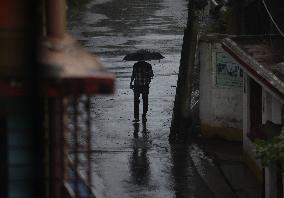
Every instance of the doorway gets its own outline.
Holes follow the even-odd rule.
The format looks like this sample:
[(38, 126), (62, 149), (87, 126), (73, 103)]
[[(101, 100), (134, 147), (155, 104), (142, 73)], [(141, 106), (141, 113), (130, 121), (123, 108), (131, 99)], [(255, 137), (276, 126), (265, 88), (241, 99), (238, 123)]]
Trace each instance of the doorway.
[(262, 88), (255, 80), (251, 79), (250, 80), (250, 133), (250, 137), (254, 139), (254, 138), (259, 136), (259, 130), (262, 123)]

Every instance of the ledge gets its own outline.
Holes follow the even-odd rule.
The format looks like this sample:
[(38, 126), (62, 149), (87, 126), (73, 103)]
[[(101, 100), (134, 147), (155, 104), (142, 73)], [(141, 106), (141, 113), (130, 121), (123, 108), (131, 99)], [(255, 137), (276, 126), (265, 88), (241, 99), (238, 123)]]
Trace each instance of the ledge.
[[(101, 94), (109, 94), (114, 92), (114, 76), (106, 71), (102, 65), (94, 55), (92, 55), (81, 47), (80, 47), (78, 43), (68, 35), (66, 35), (62, 38), (45, 38), (41, 39), (39, 47), (38, 65), (39, 67), (39, 93), (43, 96), (54, 97), (58, 97), (72, 95), (79, 95), (84, 94), (88, 95)], [(21, 80), (15, 79), (6, 79), (0, 81), (0, 96), (21, 96), (25, 94), (23, 83)]]

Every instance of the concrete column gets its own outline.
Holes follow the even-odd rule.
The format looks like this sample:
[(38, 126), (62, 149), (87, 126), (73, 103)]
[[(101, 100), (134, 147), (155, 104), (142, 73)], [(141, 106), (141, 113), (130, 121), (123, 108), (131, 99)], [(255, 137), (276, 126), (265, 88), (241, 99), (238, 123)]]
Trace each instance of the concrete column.
[(277, 99), (273, 97), (272, 100), (272, 120), (270, 120), (276, 124), (281, 124), (281, 109), (282, 105)]
[(277, 198), (277, 184), (276, 180), (277, 178), (276, 167), (273, 165), (269, 166), (270, 167), (265, 168), (265, 198)]
[(212, 113), (212, 107), (211, 109), (212, 103), (212, 90), (211, 88), (213, 87), (212, 76), (213, 70), (211, 66), (212, 66), (212, 44), (209, 42), (201, 41), (199, 45), (200, 55), (201, 59), (200, 60), (200, 83), (199, 87), (200, 93), (199, 103), (200, 105), (199, 116), (202, 121), (203, 122), (207, 123), (211, 123)]
[(247, 135), (249, 133), (250, 127), (250, 103), (249, 105), (250, 97), (250, 77), (245, 73), (244, 72), (243, 85), (244, 85), (243, 90), (243, 144), (244, 150), (247, 150), (246, 145), (247, 145), (247, 141), (249, 141)]

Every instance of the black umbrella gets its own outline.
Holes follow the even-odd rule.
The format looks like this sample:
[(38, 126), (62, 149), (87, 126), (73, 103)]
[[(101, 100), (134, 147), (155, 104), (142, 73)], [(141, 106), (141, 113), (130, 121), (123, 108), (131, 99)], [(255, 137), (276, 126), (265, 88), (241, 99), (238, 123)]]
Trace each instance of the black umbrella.
[(159, 60), (164, 58), (164, 56), (162, 56), (159, 52), (155, 52), (147, 50), (139, 50), (133, 53), (127, 54), (123, 59), (123, 60), (128, 61), (134, 61), (151, 60)]

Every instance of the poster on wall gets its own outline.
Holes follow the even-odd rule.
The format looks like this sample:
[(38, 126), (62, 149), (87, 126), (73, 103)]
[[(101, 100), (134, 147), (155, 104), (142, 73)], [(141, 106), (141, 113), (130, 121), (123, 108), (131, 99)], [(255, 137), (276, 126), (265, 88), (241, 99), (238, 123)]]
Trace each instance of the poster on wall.
[(216, 52), (216, 86), (225, 87), (242, 87), (243, 81), (243, 73), (239, 65), (229, 54), (224, 51), (220, 52)]

